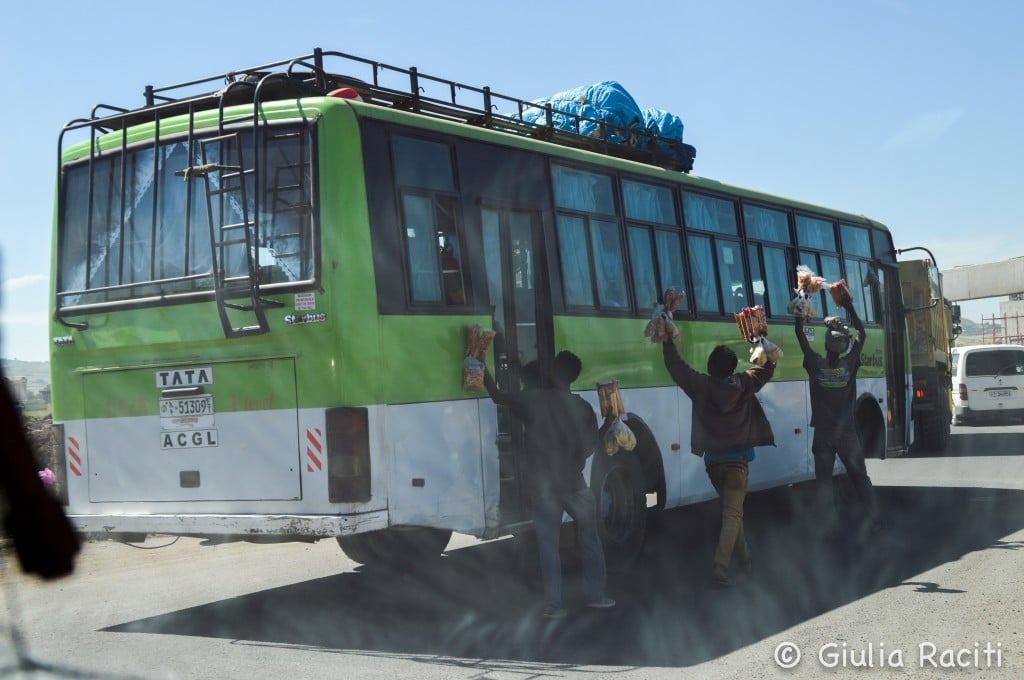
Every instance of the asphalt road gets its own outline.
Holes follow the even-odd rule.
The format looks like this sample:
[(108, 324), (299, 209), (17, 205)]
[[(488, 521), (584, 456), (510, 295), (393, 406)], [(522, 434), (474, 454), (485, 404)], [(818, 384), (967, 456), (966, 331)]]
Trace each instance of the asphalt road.
[[(457, 535), (444, 557), (400, 571), (363, 568), (346, 559), (335, 543), (259, 545), (152, 536), (143, 544), (87, 543), (72, 577), (48, 584), (22, 575), (9, 554), (4, 566), (0, 620), (0, 676), (118, 678), (466, 678), (494, 680), (551, 677), (593, 678), (878, 677), (947, 677), (962, 670), (987, 677), (1024, 678), (1024, 590), (1019, 586), (1024, 551), (1024, 426), (956, 428), (948, 452), (868, 463), (888, 520), (886, 530), (874, 537), (853, 531), (845, 540), (826, 544), (808, 539), (814, 521), (801, 488), (755, 494), (746, 501), (746, 524), (755, 560), (754, 574), (725, 591), (708, 588), (707, 567), (717, 534), (717, 507), (706, 504), (672, 512), (651, 533), (641, 559), (628, 570), (610, 575), (609, 591), (620, 605), (601, 613), (571, 606), (569, 618), (552, 623), (537, 618), (538, 588), (512, 567), (516, 560), (511, 540), (484, 542)], [(580, 602), (577, 564), (567, 564), (567, 602)], [(858, 520), (856, 501), (843, 510), (852, 525)]]

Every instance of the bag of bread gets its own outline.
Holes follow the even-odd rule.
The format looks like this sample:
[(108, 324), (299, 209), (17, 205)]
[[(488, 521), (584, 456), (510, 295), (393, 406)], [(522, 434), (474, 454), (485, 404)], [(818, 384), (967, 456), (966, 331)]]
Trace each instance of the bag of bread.
[(846, 284), (845, 279), (841, 280), (828, 286), (829, 293), (837, 306), (841, 308), (853, 302), (852, 296)]
[(798, 265), (796, 269), (797, 281), (796, 295), (787, 306), (787, 312), (795, 316), (806, 318), (812, 317), (816, 313), (811, 301), (816, 293), (820, 292), (826, 284), (825, 279), (814, 274), (810, 268), (804, 265)]

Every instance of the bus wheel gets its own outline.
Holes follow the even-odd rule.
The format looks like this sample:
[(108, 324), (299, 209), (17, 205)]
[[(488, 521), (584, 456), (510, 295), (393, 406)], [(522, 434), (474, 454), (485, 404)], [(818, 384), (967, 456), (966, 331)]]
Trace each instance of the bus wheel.
[(444, 551), (452, 535), (452, 531), (422, 527), (401, 527), (366, 533), (340, 536), (336, 538), (344, 553), (352, 560), (371, 567), (386, 565), (395, 566), (439, 556)]
[(638, 555), (645, 537), (647, 515), (645, 490), (642, 469), (634, 453), (624, 452), (611, 456), (598, 452), (593, 463), (591, 477), (591, 488), (597, 500), (598, 528), (609, 568), (614, 569), (625, 567)]

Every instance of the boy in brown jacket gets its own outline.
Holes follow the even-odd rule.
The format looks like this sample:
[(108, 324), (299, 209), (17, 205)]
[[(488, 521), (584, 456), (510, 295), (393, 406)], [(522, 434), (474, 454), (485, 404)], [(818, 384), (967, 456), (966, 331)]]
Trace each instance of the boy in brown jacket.
[(722, 524), (712, 570), (712, 582), (723, 588), (732, 585), (727, 571), (735, 548), (741, 570), (750, 570), (751, 558), (743, 527), (743, 506), (748, 485), (749, 462), (755, 458), (754, 446), (775, 445), (772, 429), (755, 394), (772, 378), (776, 364), (754, 365), (742, 373), (735, 373), (738, 362), (735, 352), (723, 345), (716, 346), (708, 357), (708, 374), (700, 373), (689, 366), (679, 355), (673, 342), (669, 339), (663, 343), (664, 362), (671, 376), (692, 401), (691, 451), (704, 458), (707, 474), (722, 502)]

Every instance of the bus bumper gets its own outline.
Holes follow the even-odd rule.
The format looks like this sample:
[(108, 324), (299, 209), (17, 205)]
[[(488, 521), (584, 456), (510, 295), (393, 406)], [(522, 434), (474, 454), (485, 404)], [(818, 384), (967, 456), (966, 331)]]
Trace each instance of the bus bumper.
[(339, 516), (311, 515), (260, 515), (194, 514), (86, 515), (69, 514), (68, 518), (77, 532), (96, 537), (114, 537), (124, 534), (163, 534), (187, 536), (229, 536), (254, 539), (262, 537), (284, 539), (292, 537), (296, 540), (324, 538), (388, 528), (388, 515), (387, 510), (363, 514)]

